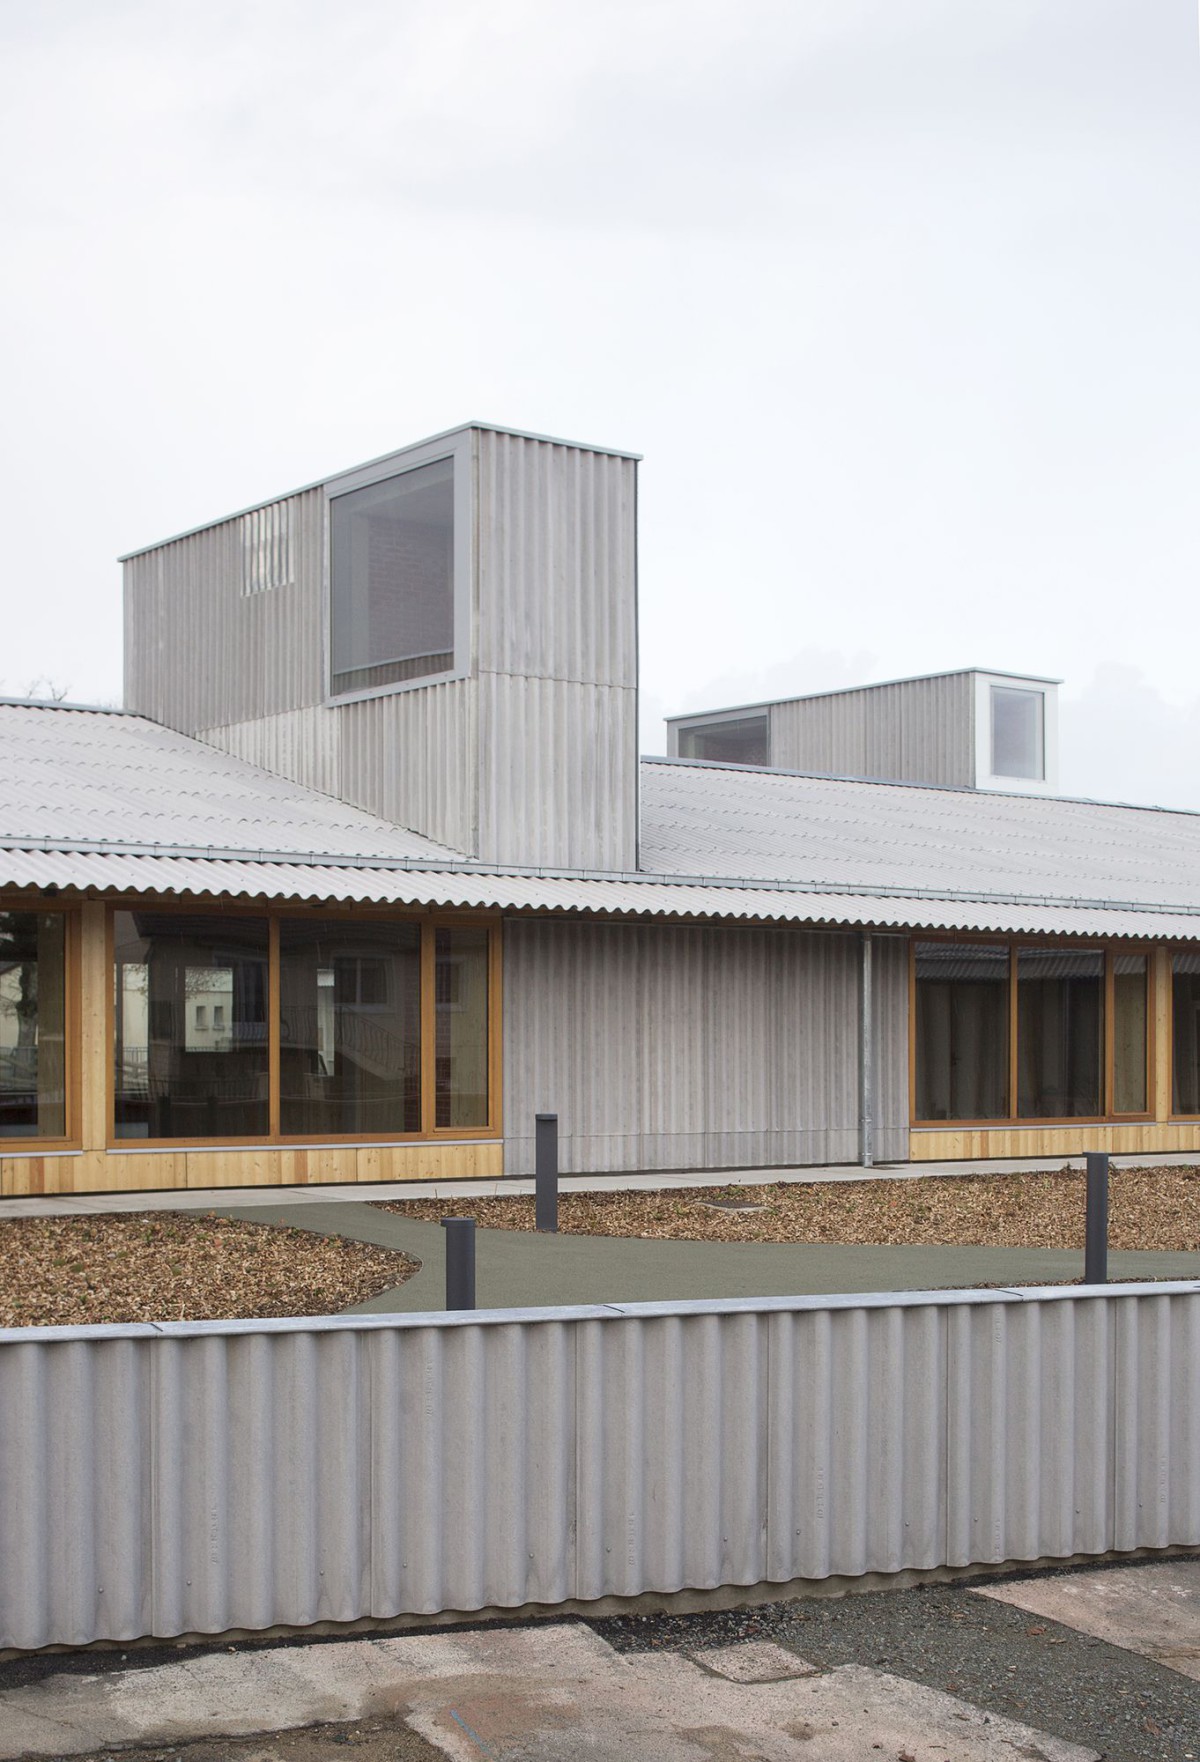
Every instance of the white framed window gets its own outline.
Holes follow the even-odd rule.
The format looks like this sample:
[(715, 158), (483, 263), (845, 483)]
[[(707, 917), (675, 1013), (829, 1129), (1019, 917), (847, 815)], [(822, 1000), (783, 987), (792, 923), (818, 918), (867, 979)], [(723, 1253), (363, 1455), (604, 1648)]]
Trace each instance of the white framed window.
[(975, 787), (1019, 793), (1053, 794), (1058, 786), (1057, 705), (1056, 682), (1011, 675), (975, 674)]
[(994, 684), (990, 687), (991, 729), (991, 775), (998, 777), (1009, 777), (1026, 781), (1045, 782), (1045, 697), (1042, 691)]

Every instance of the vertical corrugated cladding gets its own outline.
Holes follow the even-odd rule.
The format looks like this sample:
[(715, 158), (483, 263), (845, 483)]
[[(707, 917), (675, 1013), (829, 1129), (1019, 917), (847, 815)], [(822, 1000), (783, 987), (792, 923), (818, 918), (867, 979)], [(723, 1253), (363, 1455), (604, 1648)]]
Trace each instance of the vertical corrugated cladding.
[(768, 1546), (763, 1577), (777, 1581), (933, 1567), (943, 1562), (946, 1479), (945, 1311), (935, 1306), (858, 1308), (844, 1307), (779, 1313), (763, 1319), (769, 1332), (768, 1432), (766, 1439)]
[(0, 1646), (27, 1648), (379, 1618), (952, 1566), (991, 1564), (1200, 1543), (1200, 1288), (810, 1299), (551, 1311), (542, 1316), (374, 1318), (49, 1331), (0, 1337)]
[(909, 1070), (910, 1049), (909, 976), (909, 939), (905, 936), (875, 934), (873, 941), (873, 981), (875, 1072), (874, 1152), (876, 1161), (902, 1161), (908, 1159), (910, 1115)]
[(280, 502), (291, 568), (283, 568), (283, 549), (277, 545), (271, 586), (247, 592), (247, 546), (254, 534), (240, 515), (132, 557), (125, 563), (125, 705), (190, 734), (319, 704), (323, 698), (324, 491), (316, 488)]
[(637, 727), (636, 465), (632, 458), (485, 430), (478, 432), (478, 584), (475, 653), (479, 677), (480, 856), (487, 860), (629, 870), (636, 866)]
[(973, 675), (962, 672), (777, 703), (770, 707), (771, 764), (786, 769), (950, 786), (969, 786), (974, 782)]
[(339, 797), (468, 854), (475, 854), (481, 780), (478, 767), (479, 681), (467, 678), (390, 693), (341, 706), (335, 713), (340, 723)]
[(200, 738), (209, 744), (253, 764), (326, 794), (342, 796), (340, 751), (341, 745), (341, 720), (322, 705), (199, 731)]
[[(858, 940), (853, 935), (734, 925), (618, 924), (514, 917), (504, 926), (506, 1172), (529, 1173), (533, 1165), (533, 1118), (539, 1110), (559, 1113), (563, 1169), (572, 1171), (774, 1165), (854, 1160), (858, 1145)], [(882, 1006), (894, 1035), (892, 992), (885, 985)]]

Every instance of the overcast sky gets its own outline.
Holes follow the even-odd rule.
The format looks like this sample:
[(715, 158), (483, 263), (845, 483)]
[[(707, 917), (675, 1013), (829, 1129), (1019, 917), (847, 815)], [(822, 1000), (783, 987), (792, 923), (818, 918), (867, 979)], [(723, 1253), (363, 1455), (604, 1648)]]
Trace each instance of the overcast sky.
[(3, 399), (0, 410), (6, 553), (0, 683), (13, 695), (46, 678), (79, 700), (120, 700), (120, 553), (473, 417), (642, 451), (640, 585), (644, 749), (662, 750), (662, 714), (969, 664), (1064, 677), (1062, 784), (1068, 791), (1200, 808), (1200, 87), (1195, 0), (493, 0), (0, 0)]

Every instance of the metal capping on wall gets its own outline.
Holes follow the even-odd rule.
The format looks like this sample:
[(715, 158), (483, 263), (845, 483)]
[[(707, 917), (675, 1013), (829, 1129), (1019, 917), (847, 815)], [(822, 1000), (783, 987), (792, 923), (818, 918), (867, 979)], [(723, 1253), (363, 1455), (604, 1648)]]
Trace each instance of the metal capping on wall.
[(4, 1332), (0, 1341), (0, 1646), (23, 1648), (494, 1608), (1048, 1558), (1200, 1543), (1200, 1284), (1025, 1292), (958, 1292), (278, 1322)]

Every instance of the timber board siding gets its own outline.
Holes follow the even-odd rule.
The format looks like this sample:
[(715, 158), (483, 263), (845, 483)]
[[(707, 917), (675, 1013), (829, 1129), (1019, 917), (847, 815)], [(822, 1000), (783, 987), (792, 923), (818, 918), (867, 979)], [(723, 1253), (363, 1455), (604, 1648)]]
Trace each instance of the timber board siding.
[(913, 1127), (909, 1134), (909, 1155), (913, 1161), (969, 1161), (997, 1159), (1076, 1157), (1088, 1151), (1105, 1151), (1115, 1154), (1156, 1154), (1200, 1151), (1200, 1122), (1141, 1122), (1079, 1123), (1048, 1126), (1014, 1124), (995, 1127)]
[(93, 1193), (313, 1185), (499, 1178), (503, 1171), (503, 1145), (495, 1139), (458, 1144), (433, 1142), (362, 1146), (332, 1144), (309, 1148), (270, 1146), (129, 1152), (100, 1150), (39, 1156), (0, 1156), (0, 1198)]

